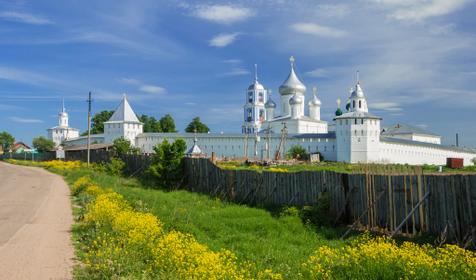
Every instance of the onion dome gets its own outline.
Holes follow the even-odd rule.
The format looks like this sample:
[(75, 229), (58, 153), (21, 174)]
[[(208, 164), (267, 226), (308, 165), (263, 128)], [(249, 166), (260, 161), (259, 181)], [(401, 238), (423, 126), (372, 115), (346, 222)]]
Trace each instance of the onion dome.
[(291, 105), (302, 104), (303, 102), (303, 101), (302, 97), (298, 96), (299, 95), (294, 95), (294, 96), (290, 98), (289, 103)]
[(320, 100), (317, 96), (317, 87), (313, 87), (313, 99), (309, 102), (309, 106), (319, 106), (321, 105), (321, 101)]
[(304, 84), (300, 81), (295, 72), (294, 67), (294, 63), (295, 59), (292, 55), (290, 59), (291, 65), (291, 70), (287, 78), (279, 88), (279, 93), (282, 95), (289, 95), (297, 93), (301, 93), (304, 94), (306, 90), (306, 88)]
[(355, 87), (355, 90), (352, 92), (350, 97), (351, 99), (356, 98), (364, 98), (364, 94), (362, 89), (360, 85), (360, 81), (359, 83), (358, 81)]
[(249, 86), (248, 89), (249, 90), (255, 90), (253, 91), (260, 90), (264, 90), (264, 86), (258, 82), (257, 69), (257, 64), (253, 65), (255, 66), (255, 76), (254, 83)]
[(270, 97), (265, 104), (265, 108), (276, 108), (277, 105), (276, 104)]
[(343, 113), (341, 109), (340, 110), (341, 101), (339, 97), (337, 100), (337, 109), (335, 113), (336, 116), (341, 116)]

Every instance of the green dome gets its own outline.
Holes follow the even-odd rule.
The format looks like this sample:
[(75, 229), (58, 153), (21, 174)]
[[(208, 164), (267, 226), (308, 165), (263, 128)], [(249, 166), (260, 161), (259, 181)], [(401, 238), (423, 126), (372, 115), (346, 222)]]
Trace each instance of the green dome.
[(335, 113), (336, 116), (341, 116), (343, 113), (341, 109), (339, 108), (338, 108)]

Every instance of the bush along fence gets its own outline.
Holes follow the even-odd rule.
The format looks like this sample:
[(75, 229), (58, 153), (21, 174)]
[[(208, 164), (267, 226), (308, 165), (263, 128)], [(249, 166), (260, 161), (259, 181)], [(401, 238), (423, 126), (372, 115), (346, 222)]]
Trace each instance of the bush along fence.
[(391, 235), (399, 234), (412, 235), (423, 233), (438, 235), (441, 241), (455, 241), (465, 246), (476, 241), (476, 175), (424, 175), (413, 170), (407, 173), (375, 172), (367, 170), (357, 174), (349, 174), (330, 171), (274, 172), (260, 172), (245, 170), (222, 170), (208, 159), (185, 158), (185, 173), (188, 183), (185, 188), (189, 190), (221, 197), (239, 203), (269, 205), (292, 205), (297, 206), (312, 205), (326, 192), (330, 199), (330, 214), (335, 221), (352, 224), (351, 228), (366, 228), (383, 230)]

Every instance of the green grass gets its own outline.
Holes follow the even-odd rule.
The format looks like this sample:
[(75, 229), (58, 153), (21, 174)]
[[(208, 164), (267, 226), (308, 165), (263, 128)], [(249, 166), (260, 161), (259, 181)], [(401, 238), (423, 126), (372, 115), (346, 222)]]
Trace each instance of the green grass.
[[(439, 166), (435, 165), (427, 165), (417, 166), (398, 164), (370, 164), (366, 165), (358, 164), (352, 164), (340, 162), (334, 162), (326, 161), (317, 163), (299, 162), (293, 165), (261, 166), (253, 164), (248, 165), (242, 162), (228, 161), (221, 162), (216, 162), (217, 166), (223, 169), (232, 170), (251, 170), (259, 172), (268, 171), (293, 172), (308, 171), (331, 171), (343, 173), (359, 173), (366, 166), (375, 172), (386, 173), (390, 172), (393, 173), (412, 173), (412, 170), (421, 166), (424, 174), (431, 174), (438, 173)], [(476, 173), (476, 165), (471, 166), (467, 166), (461, 169), (452, 169), (444, 166), (441, 173)]]
[(65, 177), (70, 184), (81, 176), (88, 175), (101, 186), (108, 187), (121, 194), (135, 206), (158, 216), (165, 225), (166, 230), (173, 229), (192, 234), (202, 243), (214, 250), (224, 248), (232, 250), (237, 256), (240, 261), (250, 261), (256, 264), (258, 269), (272, 268), (276, 272), (282, 273), (286, 279), (292, 279), (293, 274), (300, 270), (301, 265), (320, 245), (341, 246), (345, 242), (337, 239), (327, 238), (338, 236), (337, 231), (329, 228), (323, 228), (317, 229), (303, 224), (300, 218), (294, 215), (274, 216), (269, 212), (265, 210), (224, 202), (204, 195), (183, 191), (166, 191), (144, 188), (139, 181), (106, 175), (85, 170), (68, 172)]

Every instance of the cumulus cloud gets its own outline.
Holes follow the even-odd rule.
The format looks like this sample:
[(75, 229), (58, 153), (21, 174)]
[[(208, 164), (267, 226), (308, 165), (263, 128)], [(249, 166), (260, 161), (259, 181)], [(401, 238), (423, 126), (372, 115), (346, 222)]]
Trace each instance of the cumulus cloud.
[(44, 17), (39, 16), (27, 13), (11, 11), (3, 11), (5, 12), (0, 12), (0, 19), (28, 24), (37, 25), (46, 25), (54, 23), (50, 20)]
[(307, 23), (303, 22), (301, 23), (296, 23), (291, 26), (291, 28), (295, 31), (300, 33), (318, 36), (323, 37), (329, 37), (336, 38), (343, 37), (347, 35), (346, 31), (335, 28), (325, 26), (314, 23)]
[(209, 42), (210, 46), (219, 47), (225, 47), (233, 43), (236, 39), (239, 34), (240, 33), (231, 33), (229, 34), (220, 34), (212, 38)]
[(253, 11), (247, 8), (237, 6), (227, 5), (205, 5), (196, 7), (193, 13), (196, 17), (217, 23), (224, 24), (231, 24), (236, 22), (243, 21), (254, 15)]

